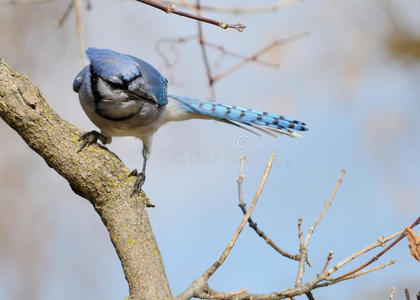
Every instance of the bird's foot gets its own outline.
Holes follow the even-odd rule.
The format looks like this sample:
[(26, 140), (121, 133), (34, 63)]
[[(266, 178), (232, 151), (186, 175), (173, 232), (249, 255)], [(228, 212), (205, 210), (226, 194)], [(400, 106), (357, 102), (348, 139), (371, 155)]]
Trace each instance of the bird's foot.
[(140, 174), (138, 173), (137, 169), (135, 169), (129, 173), (128, 177), (134, 177), (132, 176), (136, 177)]
[(98, 138), (103, 144), (106, 144), (108, 139), (108, 137), (94, 130), (93, 131), (87, 132), (82, 135), (79, 139), (79, 141), (83, 141), (82, 145), (81, 146), (78, 151), (78, 154), (84, 147), (97, 143)]
[(156, 207), (156, 205), (150, 201), (150, 198), (146, 198), (146, 204), (145, 202), (147, 208), (148, 207), (153, 207), (151, 208)]
[(146, 207), (156, 207), (156, 204), (155, 204), (151, 201), (150, 200), (148, 197), (146, 200)]
[[(142, 185), (144, 184), (145, 179), (145, 175), (143, 172), (139, 174), (136, 168), (134, 170), (130, 172), (129, 177), (134, 176), (138, 177), (137, 178), (135, 183), (133, 189), (131, 196), (140, 194)], [(150, 198), (146, 198), (146, 207), (156, 207), (156, 205), (150, 201)]]
[(137, 170), (135, 170), (131, 172), (129, 176), (137, 176), (133, 189), (131, 196), (140, 194), (143, 185), (145, 181), (146, 176), (145, 176), (144, 172), (138, 173)]

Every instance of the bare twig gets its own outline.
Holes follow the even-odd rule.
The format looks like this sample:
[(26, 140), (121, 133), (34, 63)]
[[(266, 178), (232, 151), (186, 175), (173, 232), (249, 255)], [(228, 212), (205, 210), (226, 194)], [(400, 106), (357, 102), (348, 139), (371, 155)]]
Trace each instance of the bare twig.
[(327, 281), (316, 285), (316, 288), (328, 286), (339, 282), (347, 280), (356, 278), (370, 273), (384, 268), (395, 263), (397, 261), (395, 260), (390, 260), (389, 262), (377, 266), (363, 271), (357, 273), (353, 273), (353, 274), (346, 277), (339, 276), (330, 278)]
[[(254, 62), (262, 65), (279, 68), (279, 64), (263, 61), (260, 58), (261, 55), (274, 48), (301, 38), (307, 35), (309, 33), (303, 33), (281, 40), (275, 41), (268, 46), (260, 50), (251, 56), (246, 56), (226, 49), (222, 46), (205, 40), (201, 22), (198, 22), (198, 35), (184, 37), (173, 39), (163, 39), (158, 42), (156, 46), (157, 48), (157, 52), (161, 55), (167, 66), (173, 65), (161, 49), (161, 46), (166, 43), (170, 43), (174, 44), (183, 43), (193, 39), (198, 38), (206, 73), (207, 78), (211, 94), (211, 98), (214, 99), (215, 93), (214, 86), (215, 82), (231, 74), (251, 62)], [(213, 76), (206, 49), (207, 46), (214, 48), (227, 55), (241, 59), (241, 61), (221, 73)], [(178, 60), (178, 54), (175, 47), (171, 48), (171, 53), (175, 53)], [(202, 6), (198, 5), (198, 9)]]
[[(380, 257), (394, 246), (405, 237), (405, 233), (403, 230), (402, 232), (398, 238), (387, 247), (367, 262), (359, 267), (355, 269), (340, 276), (340, 277), (344, 278), (365, 268), (372, 263), (379, 259)], [(420, 217), (419, 217), (408, 227), (412, 229), (419, 224), (420, 224)]]
[[(199, 20), (198, 23), (198, 33), (199, 43), (205, 68), (211, 95), (210, 97), (213, 101), (215, 97), (215, 91), (212, 73), (208, 59), (207, 51), (205, 46), (205, 42), (203, 33), (202, 24)], [(196, 0), (197, 13), (201, 16), (200, 7), (200, 0)]]
[[(184, 43), (190, 40), (197, 39), (197, 35), (195, 33), (194, 35), (172, 39), (168, 38), (160, 39), (156, 44), (156, 50), (165, 62), (166, 66), (170, 67), (174, 65), (178, 62), (179, 58), (179, 53), (175, 50), (177, 49), (171, 45), (176, 44)], [(170, 50), (171, 50), (171, 54), (176, 54), (176, 61), (172, 64), (162, 49), (163, 44), (168, 44), (172, 46)]]
[(406, 288), (404, 290), (406, 300), (411, 300), (409, 290), (410, 289)]
[(329, 207), (330, 207), (338, 189), (342, 182), (346, 170), (342, 170), (333, 191), (330, 196), (327, 202), (326, 202), (322, 211), (309, 230), (304, 242), (302, 246), (302, 238), (300, 238), (300, 253), (301, 257), (299, 263), (298, 271), (295, 286), (298, 287), (302, 284), (302, 278), (304, 273), (305, 263), (308, 253), (307, 254), (309, 241), (318, 224), (324, 216)]
[(307, 247), (309, 243), (309, 241), (314, 231), (321, 220), (324, 216), (326, 212), (331, 205), (334, 198), (343, 180), (343, 178), (345, 174), (345, 170), (342, 170), (334, 188), (333, 192), (331, 193), (330, 197), (327, 202), (326, 202), (322, 211), (318, 217), (315, 221), (312, 227), (310, 228), (308, 233), (305, 239), (305, 247)]
[(81, 6), (81, 0), (74, 0), (74, 4), (76, 28), (76, 32), (78, 40), (79, 52), (81, 57), (84, 58), (83, 35), (82, 37), (83, 26), (82, 28)]
[(291, 37), (284, 39), (280, 40), (276, 40), (266, 47), (260, 50), (253, 55), (246, 58), (231, 67), (223, 72), (218, 74), (213, 77), (213, 82), (215, 82), (227, 76), (241, 68), (251, 61), (255, 61), (262, 55), (272, 49), (281, 45), (283, 45), (299, 39), (304, 37), (308, 35), (308, 33), (304, 32), (306, 33), (301, 33)]
[[(205, 46), (213, 48), (219, 51), (223, 54), (240, 59), (244, 60), (248, 59), (248, 57), (244, 55), (227, 49), (221, 45), (211, 42), (210, 42), (206, 40), (205, 42)], [(263, 61), (258, 57), (255, 59), (251, 61), (268, 67), (279, 68), (280, 64), (279, 63), (275, 63), (264, 61)]]
[(252, 213), (255, 207), (264, 186), (267, 179), (273, 163), (275, 157), (274, 152), (270, 158), (267, 165), (264, 173), (253, 200), (248, 210), (227, 246), (218, 260), (205, 271), (200, 278), (193, 282), (189, 288), (181, 294), (175, 298), (178, 299), (189, 299), (195, 295), (196, 296), (201, 293), (209, 291), (208, 284), (208, 280), (217, 270), (225, 261), (239, 236)]
[[(249, 226), (262, 238), (274, 249), (280, 254), (283, 256), (293, 260), (297, 260), (297, 262), (300, 258), (299, 255), (293, 255), (279, 248), (263, 231), (258, 228), (257, 223), (255, 223), (251, 217), (248, 220)], [(243, 195), (242, 184), (245, 176), (244, 175), (243, 171), (245, 162), (245, 158), (241, 156), (239, 159), (240, 161), (240, 168), (239, 175), (237, 180), (238, 184), (238, 195), (239, 201), (238, 205), (245, 216), (246, 212), (246, 204), (243, 200)]]
[(315, 300), (315, 299), (311, 291), (309, 291), (304, 294), (307, 296), (308, 300)]
[(240, 164), (239, 174), (237, 179), (238, 187), (238, 191), (239, 205), (240, 207), (243, 203), (244, 205), (243, 196), (243, 192), (242, 187), (243, 181), (245, 177), (244, 172), (245, 161), (246, 161), (245, 157), (241, 156), (240, 156), (239, 160)]
[(48, 3), (53, 1), (55, 0), (34, 0), (30, 1), (20, 0), (5, 0), (0, 2), (0, 5), (26, 5), (37, 4), (41, 4)]
[(395, 290), (395, 286), (393, 286), (391, 292), (389, 299), (392, 300), (394, 300), (395, 292), (396, 288)]
[(64, 23), (67, 19), (74, 6), (74, 2), (75, 1), (71, 0), (70, 1), (66, 9), (63, 14), (57, 22), (57, 26), (59, 27), (62, 27)]
[[(167, 38), (161, 39), (157, 42), (156, 47), (157, 52), (162, 58), (165, 62), (165, 65), (169, 67), (175, 65), (179, 60), (179, 54), (175, 47), (173, 47), (173, 44), (178, 44), (185, 43), (191, 40), (196, 39), (200, 40), (198, 35), (193, 35), (184, 37), (176, 38)], [(243, 60), (247, 60), (249, 57), (234, 51), (226, 49), (225, 47), (216, 43), (211, 42), (203, 38), (201, 41), (207, 48), (211, 48), (215, 49), (221, 53), (221, 54), (229, 56)], [(252, 62), (268, 67), (279, 68), (281, 64), (261, 60), (259, 57), (255, 59), (248, 62)], [(171, 54), (176, 54), (176, 59), (174, 63), (171, 63), (167, 56), (164, 52), (162, 48), (164, 44), (168, 44), (171, 46), (169, 50), (170, 50)]]
[(358, 257), (378, 247), (384, 246), (387, 242), (393, 239), (397, 236), (403, 232), (403, 230), (401, 230), (387, 237), (383, 236), (379, 237), (375, 242), (360, 250), (344, 259), (329, 269), (326, 273), (327, 273), (327, 277), (329, 276), (348, 263)]
[(135, 0), (137, 1), (156, 8), (161, 10), (167, 13), (172, 13), (180, 16), (185, 17), (217, 26), (223, 29), (227, 29), (232, 28), (241, 32), (247, 27), (242, 22), (235, 24), (229, 24), (201, 16), (195, 15), (185, 12), (177, 10), (175, 5), (171, 3), (165, 5), (153, 0)]
[[(253, 14), (262, 13), (273, 12), (291, 5), (298, 2), (302, 2), (304, 0), (283, 0), (271, 5), (251, 7), (245, 7), (241, 6), (233, 7), (223, 7), (207, 5), (203, 5), (202, 8), (204, 10), (215, 11), (220, 13), (239, 14)], [(184, 0), (181, 2), (171, 2), (174, 4), (181, 7), (185, 7), (190, 8), (191, 4), (187, 5)], [(170, 2), (164, 1), (165, 4)]]
[(304, 245), (303, 244), (303, 234), (301, 228), (303, 220), (302, 216), (301, 218), (300, 216), (297, 223), (298, 227), (298, 238), (300, 242), (300, 244)]
[[(356, 278), (370, 273), (384, 268), (396, 262), (392, 260), (387, 263), (354, 274), (349, 277), (338, 279), (335, 278), (327, 281), (325, 281), (325, 275), (319, 274), (314, 280), (303, 285), (299, 287), (289, 288), (276, 292), (269, 293), (265, 294), (249, 294), (245, 292), (237, 295), (233, 297), (223, 298), (218, 298), (221, 299), (244, 300), (262, 300), (285, 299), (292, 299), (296, 296), (305, 294), (309, 298), (308, 293), (315, 289), (324, 287), (332, 285), (337, 283), (343, 281)], [(209, 288), (207, 293), (201, 293), (195, 296), (201, 299), (210, 299), (209, 295), (213, 295), (215, 293), (220, 293), (213, 290)], [(176, 300), (181, 299), (191, 299), (189, 298), (178, 298), (177, 296)], [(312, 298), (313, 296), (311, 292)]]
[[(307, 252), (309, 240), (314, 231), (330, 205), (342, 181), (344, 170), (343, 170), (329, 199), (325, 204), (320, 216), (315, 220), (314, 224), (310, 229), (305, 239), (303, 239), (302, 227), (302, 217), (298, 221), (298, 234), (300, 243), (301, 257), (299, 266), (299, 270), (302, 274), (298, 273), (297, 279), (301, 280), (293, 287), (287, 288), (283, 290), (265, 294), (249, 294), (244, 289), (237, 293), (225, 293), (216, 291), (208, 287), (208, 274), (212, 275), (228, 255), (222, 255), (220, 259), (209, 268), (210, 273), (206, 272), (189, 287), (186, 291), (176, 298), (176, 300), (185, 300), (194, 297), (204, 299), (260, 300), (287, 299), (294, 299), (295, 296), (302, 295), (306, 295), (309, 299), (313, 299), (312, 290), (335, 284), (339, 282), (359, 277), (384, 268), (394, 263), (395, 260), (358, 272), (356, 272), (345, 277), (341, 276), (331, 277), (332, 274), (351, 261), (355, 258), (377, 247), (382, 246), (402, 233), (402, 230), (387, 237), (382, 236), (376, 241), (367, 247), (351, 255), (327, 270), (329, 264), (333, 255), (331, 250), (321, 273), (317, 275), (315, 279), (304, 284), (302, 282), (302, 278), (304, 270), (301, 266), (305, 264), (302, 257), (307, 256)], [(238, 180), (238, 191), (240, 199), (244, 199), (241, 190), (243, 178), (243, 168), (244, 160), (241, 158), (240, 170)], [(241, 225), (244, 225), (244, 219)], [(251, 212), (248, 210), (247, 215)]]
[(244, 289), (240, 289), (240, 290), (228, 293), (211, 293), (209, 296), (208, 294), (209, 299), (228, 299), (232, 298), (237, 295), (244, 293), (247, 291), (247, 288), (242, 288)]
[(242, 230), (245, 225), (250, 217), (255, 207), (264, 186), (267, 179), (273, 163), (275, 156), (276, 155), (272, 154), (268, 163), (266, 167), (265, 171), (258, 188), (250, 207), (245, 215), (242, 220), (235, 233), (233, 237), (217, 262), (210, 267), (205, 273), (208, 279), (223, 263), (226, 259), (234, 245)]
[(327, 258), (327, 259), (321, 273), (324, 273), (326, 270), (330, 262), (333, 257), (333, 252), (334, 251), (330, 250), (328, 255)]

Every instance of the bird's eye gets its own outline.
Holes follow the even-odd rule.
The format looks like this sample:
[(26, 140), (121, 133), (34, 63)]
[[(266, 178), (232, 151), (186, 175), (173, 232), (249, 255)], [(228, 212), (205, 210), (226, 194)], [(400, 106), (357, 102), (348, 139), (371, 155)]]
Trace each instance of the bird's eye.
[(124, 89), (125, 85), (125, 81), (121, 77), (115, 76), (111, 76), (113, 77), (108, 78), (105, 80), (109, 87), (113, 89)]
[(113, 89), (123, 89), (124, 87), (123, 83), (110, 81), (106, 81), (109, 86)]

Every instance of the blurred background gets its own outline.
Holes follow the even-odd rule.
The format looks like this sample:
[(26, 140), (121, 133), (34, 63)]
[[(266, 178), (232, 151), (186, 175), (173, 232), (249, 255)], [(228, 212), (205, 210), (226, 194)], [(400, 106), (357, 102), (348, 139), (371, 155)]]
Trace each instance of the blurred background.
[[(390, 0), (312, 1), (308, 0), (270, 13), (237, 15), (205, 12), (207, 16), (229, 23), (243, 22), (248, 26), (244, 32), (226, 31), (211, 25), (203, 24), (205, 38), (248, 57), (274, 41), (307, 31), (307, 37), (269, 51), (260, 59), (281, 64), (279, 69), (251, 63), (214, 84), (218, 102), (283, 114), (306, 122), (310, 129), (302, 139), (258, 137), (236, 128), (210, 121), (192, 121), (169, 124), (155, 135), (145, 192), (158, 207), (149, 210), (150, 218), (162, 255), (174, 296), (182, 291), (219, 257), (243, 216), (237, 205), (237, 184), (240, 154), (246, 156), (244, 190), (246, 202), (250, 204), (271, 152), (277, 152), (277, 158), (253, 216), (259, 227), (283, 249), (294, 254), (298, 252), (297, 219), (302, 216), (305, 233), (312, 224), (332, 191), (341, 169), (348, 171), (333, 204), (312, 238), (308, 257), (314, 266), (305, 273), (304, 280), (309, 281), (321, 270), (329, 250), (334, 250), (333, 264), (369, 244), (384, 234), (391, 234), (406, 226), (419, 216), (420, 204), (419, 149), (420, 145), (418, 117), (420, 112), (420, 2), (412, 0)], [(128, 287), (119, 261), (104, 226), (89, 202), (73, 193), (66, 181), (46, 165), (10, 127), (0, 120), (0, 299), (122, 299), (128, 295)], [(85, 64), (79, 53), (73, 11), (60, 29), (54, 25), (68, 6), (68, 1), (49, 1), (41, 4), (23, 5), (3, 0), (0, 4), (0, 56), (10, 65), (27, 76), (41, 89), (50, 105), (64, 118), (86, 131), (95, 129), (80, 107), (77, 96), (71, 89), (74, 76)], [(169, 92), (208, 100), (210, 93), (199, 46), (196, 40), (161, 48), (173, 65), (169, 66), (155, 48), (161, 39), (186, 37), (197, 33), (197, 22), (162, 12), (134, 1), (92, 1), (92, 10), (82, 9), (84, 47), (104, 47), (131, 54), (146, 60), (158, 68), (169, 80)], [(251, 293), (271, 292), (294, 285), (298, 263), (281, 257), (250, 229), (246, 227), (226, 262), (211, 279), (210, 285), (217, 290), (232, 291), (247, 287)], [(396, 258), (397, 264), (366, 276), (313, 291), (316, 299), (388, 299), (392, 286), (396, 286), (396, 299), (404, 299), (403, 288), (410, 288), (413, 297), (420, 289), (420, 264), (409, 256), (407, 241), (403, 241), (381, 258), (377, 265)], [(133, 138), (115, 138), (110, 147), (131, 170), (141, 165), (141, 143)], [(208, 50), (213, 73), (220, 73), (238, 61)], [(234, 1), (227, 5), (242, 7), (273, 4), (277, 1)], [(378, 250), (362, 257), (342, 271), (347, 271), (370, 259)], [(202, 4), (226, 5), (225, 1), (208, 1)]]

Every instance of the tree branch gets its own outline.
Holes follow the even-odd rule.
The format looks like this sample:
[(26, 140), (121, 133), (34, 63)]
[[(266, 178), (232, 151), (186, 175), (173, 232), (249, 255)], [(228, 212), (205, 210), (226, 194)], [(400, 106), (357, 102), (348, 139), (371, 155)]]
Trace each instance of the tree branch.
[[(211, 95), (211, 101), (215, 101), (215, 91), (212, 73), (209, 62), (206, 48), (205, 43), (204, 35), (203, 34), (202, 24), (199, 20), (197, 23), (198, 27), (198, 33), (199, 43), (202, 55), (203, 62), (205, 67), (207, 77), (210, 91)], [(200, 7), (200, 0), (196, 0), (197, 13), (201, 16)]]
[(38, 88), (32, 85), (25, 76), (14, 71), (0, 58), (0, 117), (19, 134), (32, 149), (45, 159), (47, 164), (67, 180), (74, 191), (91, 202), (109, 232), (111, 240), (120, 259), (129, 287), (130, 299), (172, 299), (172, 298), (158, 246), (153, 234), (145, 207), (145, 194), (140, 195), (136, 198), (129, 197), (135, 179), (128, 177), (129, 171), (117, 156), (104, 147), (93, 145), (86, 148), (81, 152), (76, 153), (80, 146), (79, 138), (80, 133), (76, 127), (61, 118), (47, 103)]
[[(278, 10), (299, 2), (303, 2), (303, 0), (283, 0), (275, 3), (263, 6), (246, 7), (241, 5), (229, 7), (220, 6), (204, 5), (202, 7), (203, 10), (213, 11), (215, 12), (233, 14), (254, 14), (274, 12)], [(179, 1), (177, 2), (171, 2), (173, 4), (177, 6), (190, 8), (191, 4), (190, 5), (186, 5), (185, 1)], [(162, 1), (166, 4), (170, 2)]]
[(176, 5), (171, 3), (166, 4), (166, 5), (154, 0), (135, 0), (137, 1), (156, 8), (161, 10), (169, 14), (172, 13), (180, 16), (185, 17), (210, 24), (215, 25), (223, 29), (227, 29), (232, 28), (237, 30), (241, 32), (247, 27), (241, 22), (237, 24), (229, 24), (201, 16), (191, 14), (187, 12), (176, 10)]
[[(248, 220), (249, 227), (251, 227), (257, 234), (259, 236), (265, 240), (267, 244), (268, 244), (281, 255), (290, 259), (298, 261), (300, 260), (300, 255), (293, 255), (283, 250), (276, 245), (258, 226), (256, 222), (255, 223), (251, 217)], [(246, 208), (246, 204), (243, 200), (243, 192), (242, 187), (245, 176), (243, 172), (245, 162), (245, 158), (242, 156), (239, 158), (240, 162), (240, 168), (239, 175), (237, 179), (238, 187), (238, 195), (239, 201), (238, 205), (245, 216), (247, 211)]]
[(255, 207), (266, 181), (272, 166), (275, 156), (273, 152), (268, 162), (264, 173), (250, 207), (246, 213), (232, 238), (218, 260), (213, 264), (203, 273), (201, 277), (196, 280), (182, 293), (175, 298), (175, 300), (187, 300), (193, 297), (198, 297), (202, 299), (230, 299), (245, 293), (245, 291), (248, 289), (244, 288), (237, 292), (229, 293), (218, 292), (213, 290), (208, 287), (208, 281), (209, 279), (225, 261), (248, 220), (250, 217)]

